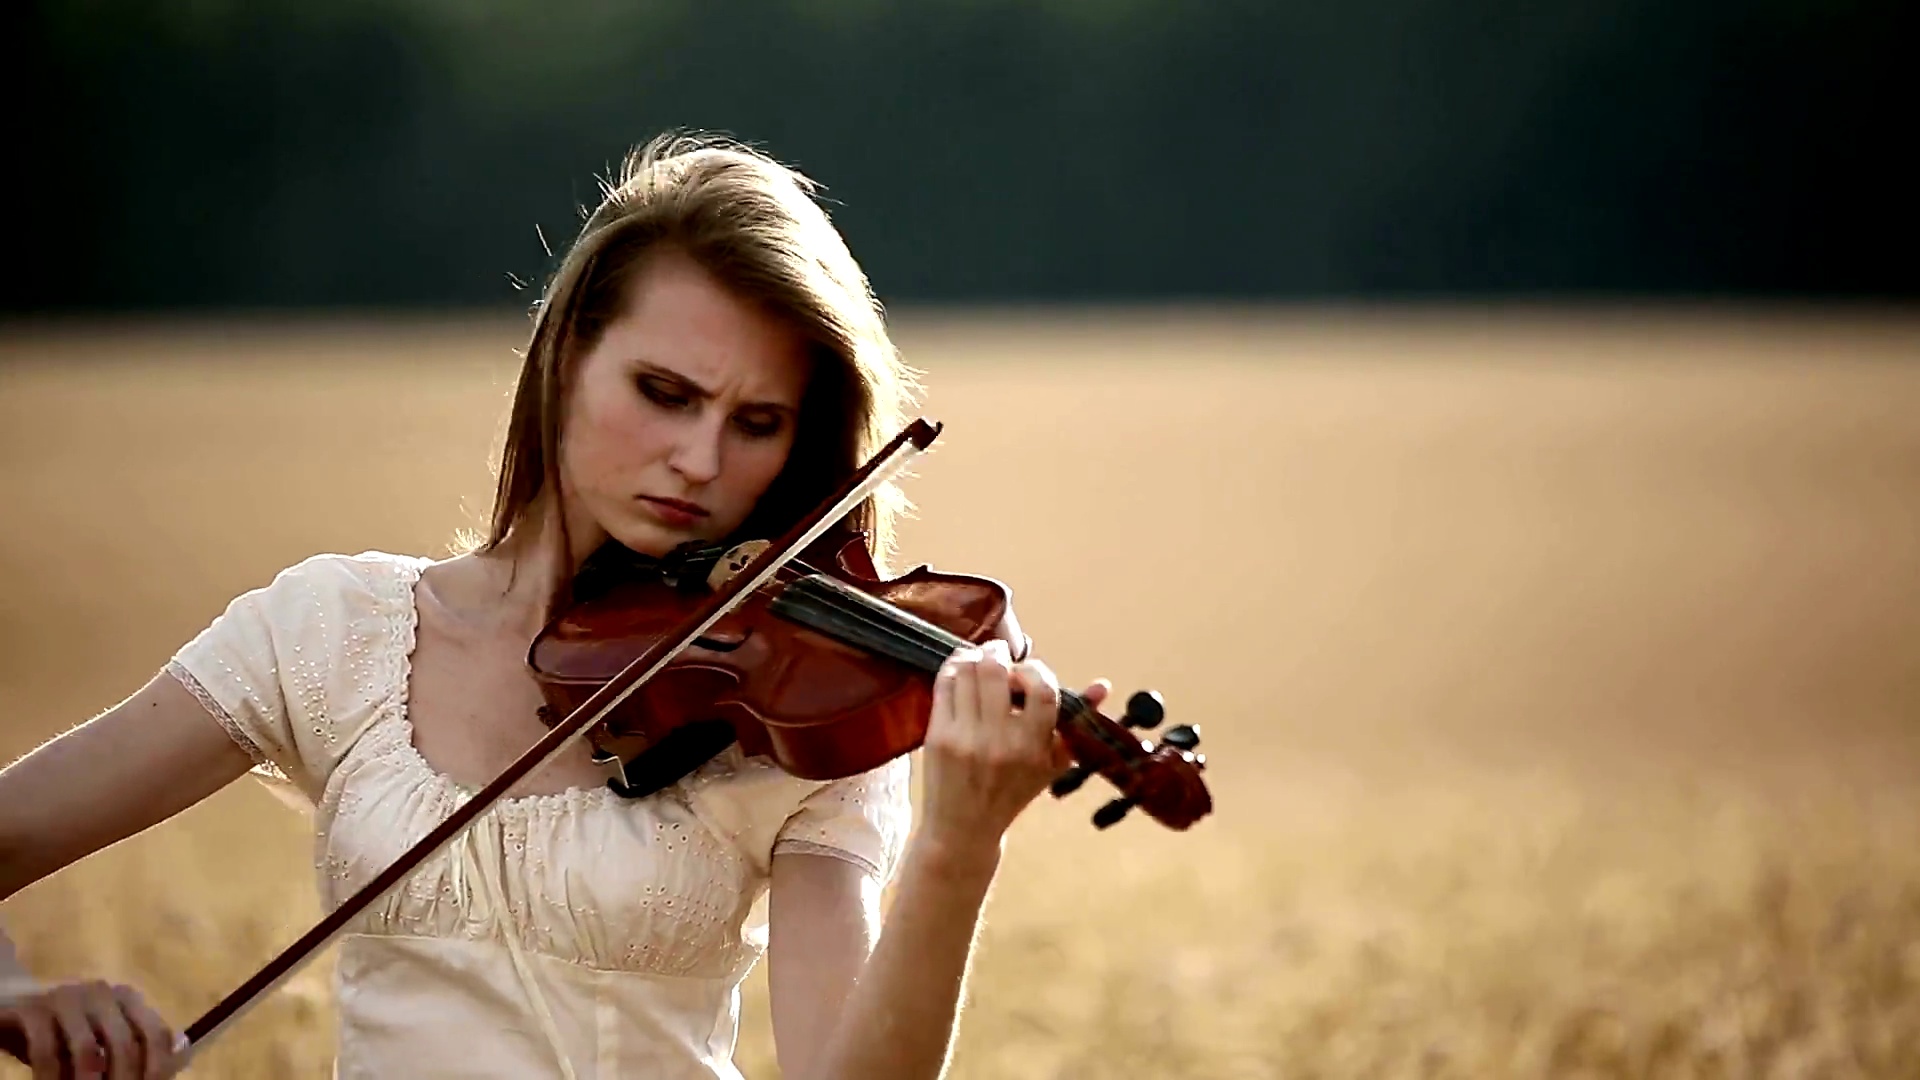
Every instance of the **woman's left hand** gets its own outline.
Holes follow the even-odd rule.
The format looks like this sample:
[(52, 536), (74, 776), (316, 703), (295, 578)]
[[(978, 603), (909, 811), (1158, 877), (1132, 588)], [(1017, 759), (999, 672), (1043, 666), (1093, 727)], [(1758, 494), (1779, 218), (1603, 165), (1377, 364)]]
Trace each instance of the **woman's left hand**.
[[(981, 646), (960, 649), (943, 665), (934, 682), (931, 719), (924, 744), (923, 829), (946, 844), (998, 845), (1014, 818), (1073, 761), (1056, 731), (1059, 691), (1055, 675), (1035, 658), (1012, 664), (1006, 641), (994, 639)], [(1110, 689), (1103, 679), (1082, 693), (1096, 707)], [(1015, 687), (1024, 694), (1024, 704), (1016, 709), (1011, 701)]]

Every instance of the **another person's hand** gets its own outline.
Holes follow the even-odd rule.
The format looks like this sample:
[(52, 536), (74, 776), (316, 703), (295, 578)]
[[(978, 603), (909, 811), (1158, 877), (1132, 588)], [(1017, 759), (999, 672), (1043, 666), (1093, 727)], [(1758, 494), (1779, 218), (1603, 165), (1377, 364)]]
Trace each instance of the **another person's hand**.
[(187, 1045), (133, 987), (92, 980), (41, 987), (0, 997), (0, 1037), (7, 1049), (32, 1067), (35, 1080), (61, 1080), (83, 1077), (110, 1080), (158, 1080), (178, 1074)]

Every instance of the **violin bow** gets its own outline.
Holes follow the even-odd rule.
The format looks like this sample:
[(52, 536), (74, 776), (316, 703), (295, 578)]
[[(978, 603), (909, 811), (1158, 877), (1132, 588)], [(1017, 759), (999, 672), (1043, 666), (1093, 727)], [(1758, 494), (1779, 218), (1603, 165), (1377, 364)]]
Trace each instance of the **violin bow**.
[[(931, 445), (944, 425), (917, 418), (843, 483), (838, 490), (738, 572), (720, 584), (673, 634), (668, 635), (636, 658), (440, 824), (185, 1030), (188, 1045), (183, 1064), (264, 996), (293, 976), (370, 906), (382, 900), (422, 863), (445, 849), (522, 778), (550, 762), (668, 664), (713, 625), (766, 583), (787, 563)], [(0, 1031), (0, 1048), (24, 1062), (25, 1048), (18, 1031)]]

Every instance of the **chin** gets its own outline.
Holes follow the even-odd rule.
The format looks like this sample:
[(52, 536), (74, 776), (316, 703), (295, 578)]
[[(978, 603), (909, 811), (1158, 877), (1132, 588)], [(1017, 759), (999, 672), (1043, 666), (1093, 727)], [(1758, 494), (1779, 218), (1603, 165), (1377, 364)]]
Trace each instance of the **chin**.
[(698, 539), (692, 534), (667, 530), (658, 526), (635, 525), (610, 533), (613, 539), (627, 548), (639, 554), (655, 557), (662, 557), (670, 553), (674, 548), (690, 539)]
[(690, 541), (712, 542), (720, 538), (709, 528), (680, 529), (658, 522), (642, 518), (620, 522), (607, 531), (612, 538), (634, 552), (659, 558), (667, 555), (675, 548)]

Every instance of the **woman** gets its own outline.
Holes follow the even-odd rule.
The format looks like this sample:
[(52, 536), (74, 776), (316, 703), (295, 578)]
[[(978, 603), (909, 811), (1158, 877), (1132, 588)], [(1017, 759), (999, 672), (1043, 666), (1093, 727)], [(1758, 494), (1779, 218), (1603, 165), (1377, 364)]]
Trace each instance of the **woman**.
[[(658, 557), (685, 541), (779, 535), (898, 427), (911, 386), (862, 273), (800, 175), (726, 142), (663, 137), (631, 158), (556, 273), (539, 307), (512, 411), (489, 536), (444, 562), (377, 552), (313, 556), (238, 598), (133, 697), (0, 772), (0, 898), (179, 811), (250, 770), (301, 793), (316, 807), (322, 902), (337, 906), (544, 733), (524, 655), (578, 566), (604, 544)], [(932, 1077), (943, 1072), (978, 918), (1009, 825), (1062, 765), (1052, 728), (1058, 688), (1010, 616), (987, 646), (957, 652), (937, 678), (926, 745), (922, 817), (908, 842), (907, 759), (834, 783), (805, 782), (732, 749), (654, 797), (629, 801), (610, 792), (583, 744), (525, 779), (456, 842), (350, 927), (337, 960), (340, 1077), (732, 1077), (739, 983), (766, 948), (778, 1058), (787, 1078)], [(32, 984), (0, 938), (1, 1024), (22, 1031), (43, 1071), (61, 1054), (113, 1076), (166, 1076), (177, 1068), (174, 1032), (128, 987)], [(888, 488), (854, 513), (883, 557), (899, 495)], [(877, 901), (889, 880), (898, 887), (883, 931)]]

